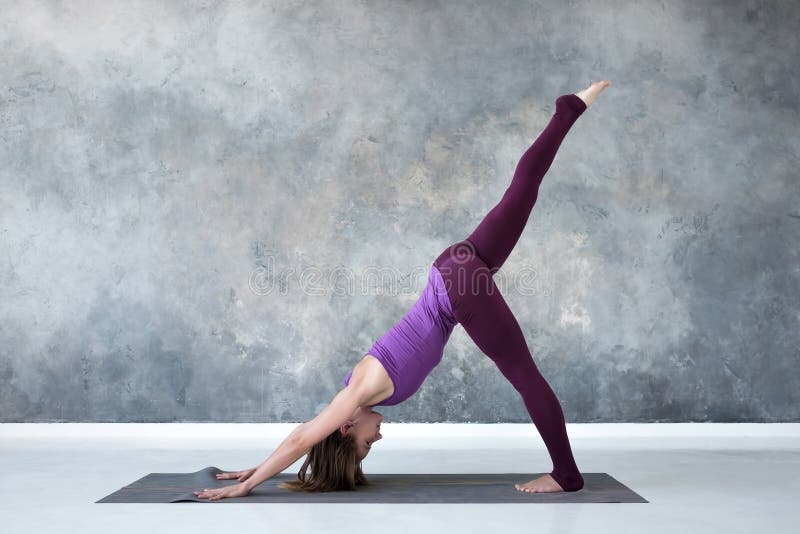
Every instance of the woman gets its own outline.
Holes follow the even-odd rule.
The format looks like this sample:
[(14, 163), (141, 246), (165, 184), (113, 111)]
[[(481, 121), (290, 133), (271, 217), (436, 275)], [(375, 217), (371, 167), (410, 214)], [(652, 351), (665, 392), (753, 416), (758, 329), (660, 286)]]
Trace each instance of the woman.
[(266, 461), (256, 468), (217, 475), (220, 480), (237, 478), (240, 484), (194, 492), (199, 497), (211, 500), (247, 495), (252, 488), (283, 470), (308, 453), (297, 479), (280, 486), (295, 491), (353, 490), (368, 483), (359, 465), (375, 442), (381, 439), (380, 425), (383, 418), (372, 406), (398, 404), (414, 394), (434, 367), (440, 362), (446, 342), (456, 324), (461, 324), (480, 350), (493, 360), (501, 372), (521, 395), (525, 406), (543, 439), (554, 466), (551, 472), (527, 483), (514, 485), (518, 491), (539, 492), (579, 491), (585, 484), (572, 455), (560, 403), (534, 362), (520, 327), (492, 278), (512, 251), (524, 228), (537, 198), (540, 184), (562, 141), (575, 121), (611, 82), (604, 80), (593, 84), (583, 91), (557, 97), (555, 112), (547, 126), (520, 159), (511, 182), (501, 199), (467, 238), (446, 248), (431, 265), (427, 285), (417, 301), (404, 317), (379, 339), (345, 379), (346, 386), (318, 416), (296, 428)]

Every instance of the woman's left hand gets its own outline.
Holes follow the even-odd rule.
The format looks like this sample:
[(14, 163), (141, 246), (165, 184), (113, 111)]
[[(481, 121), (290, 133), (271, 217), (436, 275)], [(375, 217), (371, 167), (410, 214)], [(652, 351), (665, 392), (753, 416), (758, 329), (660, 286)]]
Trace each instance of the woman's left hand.
[(195, 496), (202, 499), (207, 499), (210, 501), (233, 497), (241, 497), (249, 495), (249, 491), (242, 482), (238, 484), (232, 485), (221, 488), (211, 489), (205, 489), (201, 491), (194, 491)]

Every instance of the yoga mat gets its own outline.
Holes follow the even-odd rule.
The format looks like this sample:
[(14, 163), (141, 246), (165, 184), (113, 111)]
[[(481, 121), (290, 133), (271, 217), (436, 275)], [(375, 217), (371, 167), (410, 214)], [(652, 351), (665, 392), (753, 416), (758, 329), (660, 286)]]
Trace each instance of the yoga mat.
[(576, 492), (527, 493), (516, 490), (514, 485), (532, 480), (545, 473), (457, 474), (366, 474), (371, 485), (359, 486), (357, 490), (317, 493), (294, 492), (278, 487), (279, 483), (297, 478), (295, 473), (280, 473), (253, 489), (248, 496), (209, 501), (195, 496), (192, 491), (235, 485), (237, 480), (216, 480), (215, 475), (224, 471), (216, 467), (207, 467), (194, 473), (151, 473), (95, 502), (98, 503), (150, 503), (203, 502), (212, 504), (225, 503), (448, 503), (647, 503), (648, 501), (606, 473), (582, 473), (585, 483), (584, 488)]

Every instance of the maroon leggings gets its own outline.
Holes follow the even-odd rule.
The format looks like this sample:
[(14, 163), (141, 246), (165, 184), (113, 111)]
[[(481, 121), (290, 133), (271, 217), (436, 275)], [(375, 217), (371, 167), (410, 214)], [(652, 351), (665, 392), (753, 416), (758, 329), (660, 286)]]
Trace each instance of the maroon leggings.
[(514, 248), (526, 224), (537, 197), (540, 184), (551, 164), (562, 141), (573, 124), (586, 108), (585, 103), (573, 93), (556, 98), (554, 114), (545, 128), (519, 161), (512, 180), (498, 204), (494, 206), (467, 238), (451, 245), (433, 262), (442, 275), (455, 317), (482, 352), (494, 361), (500, 371), (520, 394), (534, 424), (541, 435), (553, 463), (552, 477), (566, 491), (578, 491), (584, 486), (584, 480), (575, 463), (567, 435), (563, 413), (559, 400), (536, 366), (518, 322), (495, 284), (493, 277)]

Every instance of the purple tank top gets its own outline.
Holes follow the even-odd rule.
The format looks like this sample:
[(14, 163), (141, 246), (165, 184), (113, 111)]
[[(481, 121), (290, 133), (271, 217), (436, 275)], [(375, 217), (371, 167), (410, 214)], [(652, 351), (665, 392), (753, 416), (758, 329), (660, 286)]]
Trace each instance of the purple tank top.
[[(394, 394), (376, 405), (395, 405), (412, 396), (420, 387), (430, 372), (440, 363), (445, 346), (457, 322), (453, 316), (451, 305), (441, 274), (435, 266), (431, 265), (426, 286), (416, 302), (406, 314), (380, 338), (375, 342), (368, 352), (379, 360), (386, 370), (394, 385)], [(343, 384), (348, 385), (352, 374), (350, 370)]]

